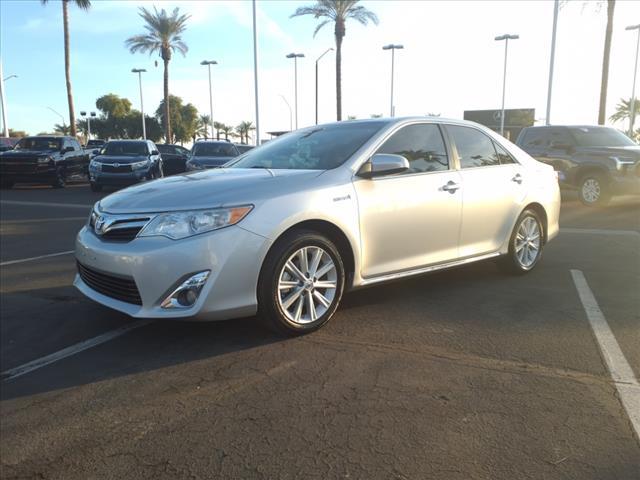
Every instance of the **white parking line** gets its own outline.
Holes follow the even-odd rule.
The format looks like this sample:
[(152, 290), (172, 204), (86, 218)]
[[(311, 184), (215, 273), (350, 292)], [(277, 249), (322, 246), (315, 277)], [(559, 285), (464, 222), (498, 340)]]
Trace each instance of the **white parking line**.
[(33, 257), (2, 262), (0, 266), (6, 266), (16, 264), (33, 261), (43, 259), (59, 256), (66, 255), (74, 253), (74, 250), (68, 251), (60, 252), (49, 254)]
[(71, 208), (80, 208), (90, 210), (92, 205), (65, 203), (41, 202), (20, 201), (2, 200), (0, 202), (1, 205), (33, 206), (44, 207)]
[(71, 356), (101, 344), (118, 337), (130, 331), (147, 325), (154, 322), (153, 318), (152, 319), (140, 320), (105, 333), (63, 349), (59, 351), (5, 371), (0, 374), (2, 381), (5, 381), (16, 378), (55, 362)]
[(587, 283), (581, 270), (571, 270), (571, 274), (579, 296), (611, 376), (614, 381), (621, 402), (628, 415), (637, 438), (640, 439), (640, 385), (617, 342), (594, 296)]
[(582, 234), (599, 235), (629, 236), (640, 236), (640, 232), (632, 230), (620, 230), (598, 229), (567, 228), (560, 228), (560, 233)]

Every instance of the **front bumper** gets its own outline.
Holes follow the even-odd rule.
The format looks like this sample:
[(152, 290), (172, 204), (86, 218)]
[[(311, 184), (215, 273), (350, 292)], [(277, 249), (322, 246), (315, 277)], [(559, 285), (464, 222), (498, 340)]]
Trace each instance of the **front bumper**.
[[(86, 296), (99, 303), (137, 318), (195, 318), (201, 320), (218, 320), (254, 315), (257, 309), (256, 288), (261, 265), (271, 243), (267, 239), (237, 226), (232, 226), (217, 231), (176, 241), (163, 237), (136, 238), (127, 243), (102, 240), (85, 226), (79, 233), (76, 240), (76, 260), (85, 266), (114, 276), (131, 277), (139, 289), (142, 306), (117, 300), (93, 290), (77, 274), (73, 284)], [(183, 309), (163, 309), (159, 305), (185, 277), (206, 270), (212, 272), (193, 307)]]
[(152, 169), (145, 169), (143, 170), (139, 170), (123, 173), (106, 173), (94, 170), (90, 170), (89, 175), (91, 182), (100, 185), (132, 185), (144, 181), (146, 181), (152, 178)]

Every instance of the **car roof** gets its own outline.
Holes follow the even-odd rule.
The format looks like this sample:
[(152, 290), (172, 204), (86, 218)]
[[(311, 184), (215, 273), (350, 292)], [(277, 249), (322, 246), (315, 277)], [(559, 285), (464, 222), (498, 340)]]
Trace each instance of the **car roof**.
[(109, 143), (145, 143), (149, 140), (130, 139), (120, 139), (116, 140), (109, 140)]

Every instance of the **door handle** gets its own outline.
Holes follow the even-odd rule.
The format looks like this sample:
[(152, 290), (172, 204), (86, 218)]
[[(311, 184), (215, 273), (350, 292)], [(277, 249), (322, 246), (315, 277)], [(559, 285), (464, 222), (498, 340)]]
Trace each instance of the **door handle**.
[(460, 187), (460, 185), (452, 181), (449, 181), (449, 182), (440, 188), (442, 189), (440, 190), (448, 192), (452, 194), (456, 192)]
[(522, 184), (523, 179), (521, 175), (519, 173), (515, 175), (511, 180), (516, 183), (521, 184)]

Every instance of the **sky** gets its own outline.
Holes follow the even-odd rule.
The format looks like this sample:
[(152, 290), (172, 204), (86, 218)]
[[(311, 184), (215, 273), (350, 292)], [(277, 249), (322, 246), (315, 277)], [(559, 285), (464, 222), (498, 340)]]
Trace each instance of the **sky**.
[[(372, 114), (389, 115), (391, 57), (381, 46), (392, 43), (405, 45), (395, 56), (395, 111), (397, 116), (435, 114), (451, 118), (462, 118), (464, 110), (501, 108), (504, 42), (496, 42), (493, 37), (505, 33), (519, 34), (521, 39), (509, 42), (506, 108), (535, 108), (538, 123), (545, 121), (553, 9), (553, 1), (432, 1), (368, 0), (360, 3), (377, 14), (380, 25), (363, 26), (354, 21), (348, 22), (343, 47), (343, 117), (369, 118)], [(255, 121), (253, 74), (253, 48), (251, 2), (243, 0), (221, 1), (138, 1), (94, 0), (88, 13), (70, 5), (71, 71), (76, 111), (95, 110), (95, 99), (110, 92), (131, 99), (134, 108), (139, 108), (138, 82), (131, 68), (144, 68), (143, 89), (145, 112), (155, 111), (162, 97), (162, 65), (157, 56), (128, 53), (124, 40), (143, 31), (143, 21), (138, 15), (138, 7), (175, 9), (191, 15), (184, 38), (190, 49), (185, 57), (176, 54), (170, 64), (170, 92), (195, 105), (202, 114), (209, 114), (209, 93), (206, 67), (199, 65), (205, 58), (220, 63), (212, 68), (214, 120), (233, 125), (245, 120)], [(5, 82), (8, 126), (33, 134), (50, 130), (62, 119), (48, 108), (60, 113), (68, 124), (64, 67), (61, 4), (54, 0), (43, 6), (39, 0), (0, 0), (0, 53), (4, 76), (19, 75)], [(258, 0), (259, 103), (261, 137), (268, 131), (289, 130), (290, 116), (287, 101), (294, 110), (294, 63), (284, 55), (293, 52), (306, 54), (298, 62), (298, 127), (315, 123), (315, 59), (335, 44), (331, 24), (312, 37), (316, 22), (312, 17), (289, 18), (298, 6), (312, 4), (313, 0)], [(555, 124), (597, 124), (603, 44), (606, 24), (606, 7), (600, 1), (563, 1), (559, 16), (551, 121)], [(640, 1), (618, 0), (616, 4), (610, 65), (607, 116), (611, 115), (620, 99), (631, 96), (637, 32), (625, 31), (625, 26), (640, 23)], [(319, 63), (319, 123), (335, 120), (335, 56), (331, 51)]]

